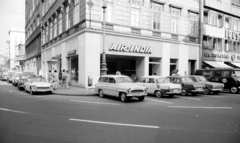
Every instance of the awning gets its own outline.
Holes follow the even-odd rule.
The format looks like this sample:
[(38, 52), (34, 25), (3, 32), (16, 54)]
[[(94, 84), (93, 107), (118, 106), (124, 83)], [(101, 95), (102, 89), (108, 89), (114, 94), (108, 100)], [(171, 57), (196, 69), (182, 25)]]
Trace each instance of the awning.
[(204, 61), (205, 63), (215, 68), (233, 68), (227, 65), (222, 62), (210, 61)]
[(231, 63), (231, 64), (240, 68), (240, 63)]
[(55, 57), (53, 57), (47, 62), (49, 62), (53, 64), (57, 63), (58, 61), (59, 60)]

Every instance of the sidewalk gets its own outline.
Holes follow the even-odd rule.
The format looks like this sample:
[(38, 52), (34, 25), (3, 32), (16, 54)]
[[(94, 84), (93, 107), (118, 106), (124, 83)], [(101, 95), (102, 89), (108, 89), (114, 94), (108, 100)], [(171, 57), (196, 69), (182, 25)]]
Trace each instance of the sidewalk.
[(57, 90), (53, 90), (53, 92), (51, 93), (59, 95), (71, 96), (75, 96), (86, 95), (84, 96), (90, 95), (94, 95), (98, 93), (96, 93), (94, 88), (86, 89), (87, 88), (78, 87), (70, 86), (70, 87), (69, 89), (63, 88), (64, 89), (58, 88)]

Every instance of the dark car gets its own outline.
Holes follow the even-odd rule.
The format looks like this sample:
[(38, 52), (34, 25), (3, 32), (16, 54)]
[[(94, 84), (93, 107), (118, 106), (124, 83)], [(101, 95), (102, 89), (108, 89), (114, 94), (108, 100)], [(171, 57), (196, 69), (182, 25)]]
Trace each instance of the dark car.
[(210, 94), (210, 92), (214, 92), (212, 93), (217, 94), (224, 88), (224, 84), (215, 82), (210, 82), (203, 76), (198, 76), (193, 75), (189, 76), (193, 81), (201, 83), (205, 85), (204, 91), (203, 94), (208, 95), (206, 94)]
[(205, 77), (208, 81), (212, 82), (216, 82), (224, 84), (224, 90), (229, 90), (231, 93), (238, 94), (240, 90), (240, 68), (233, 68), (225, 69), (216, 68), (212, 69), (198, 69), (195, 71), (195, 75), (200, 75)]
[(203, 93), (204, 91), (204, 85), (200, 83), (194, 82), (190, 77), (186, 76), (171, 76), (167, 77), (170, 81), (171, 82), (173, 83), (182, 85), (182, 90), (181, 94), (185, 96), (189, 94), (187, 93), (191, 93), (193, 95), (197, 95), (197, 93)]

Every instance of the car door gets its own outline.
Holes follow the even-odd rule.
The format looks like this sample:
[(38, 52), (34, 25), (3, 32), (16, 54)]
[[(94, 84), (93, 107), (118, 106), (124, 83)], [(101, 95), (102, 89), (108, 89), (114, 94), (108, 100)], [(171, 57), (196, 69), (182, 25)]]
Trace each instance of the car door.
[(114, 96), (118, 96), (118, 92), (116, 82), (114, 78), (110, 77), (108, 78), (107, 89), (107, 94), (110, 95)]
[(104, 94), (108, 94), (108, 88), (107, 90), (108, 81), (108, 77), (101, 77), (101, 79), (98, 86), (100, 86), (98, 88), (103, 90)]
[[(143, 77), (139, 80), (139, 82), (135, 83), (141, 86), (147, 87), (146, 86), (146, 79), (147, 78)], [(147, 93), (148, 93), (148, 92), (147, 91)]]
[(147, 92), (150, 94), (154, 94), (154, 92), (157, 88), (157, 84), (154, 82), (156, 82), (154, 78), (147, 78), (146, 83), (146, 87), (148, 88)]

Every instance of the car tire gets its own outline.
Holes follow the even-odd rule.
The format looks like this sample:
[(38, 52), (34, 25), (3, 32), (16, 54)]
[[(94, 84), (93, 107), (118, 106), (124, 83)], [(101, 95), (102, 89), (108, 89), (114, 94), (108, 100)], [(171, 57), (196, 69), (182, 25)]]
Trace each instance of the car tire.
[(220, 93), (220, 91), (213, 91), (213, 94), (217, 94), (216, 95)]
[(145, 98), (145, 96), (140, 96), (142, 97), (138, 97), (139, 101), (143, 101)]
[(33, 95), (34, 95), (34, 93), (31, 88), (30, 86), (30, 94)]
[(172, 98), (174, 97), (174, 94), (170, 94), (169, 97)]
[(234, 94), (237, 94), (239, 91), (237, 87), (235, 86), (234, 86), (230, 88), (230, 92)]
[(156, 92), (154, 93), (156, 97), (160, 98), (163, 97), (163, 93), (161, 91), (157, 90), (158, 91), (154, 91)]
[(204, 88), (203, 94), (205, 95), (209, 95), (210, 93), (210, 91), (207, 87), (205, 90)]
[(103, 90), (99, 90), (99, 92), (98, 92), (100, 97), (103, 98), (104, 98), (104, 94)]
[(18, 84), (18, 88), (21, 92), (21, 88)]
[(188, 91), (185, 89), (183, 89), (181, 93), (181, 95), (186, 96), (188, 95)]
[(126, 93), (122, 93), (124, 92), (120, 93), (120, 98), (122, 102), (126, 102), (127, 100), (127, 98)]

